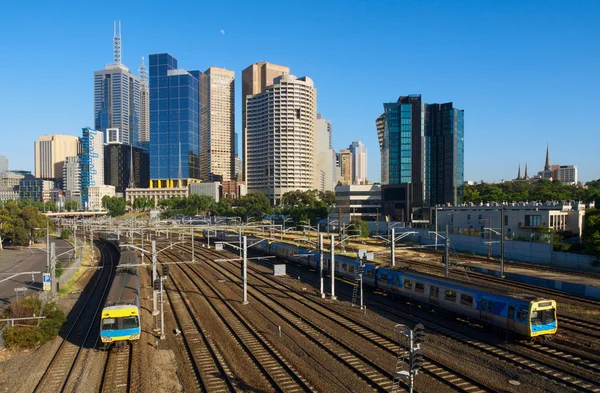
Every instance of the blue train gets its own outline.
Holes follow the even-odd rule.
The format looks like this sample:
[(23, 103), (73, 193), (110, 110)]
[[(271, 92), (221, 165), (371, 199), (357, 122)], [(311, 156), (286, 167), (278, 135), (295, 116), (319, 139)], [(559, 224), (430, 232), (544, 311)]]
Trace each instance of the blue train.
[[(445, 310), (529, 337), (548, 336), (555, 334), (557, 330), (556, 301), (527, 294), (517, 294), (497, 289), (484, 287), (462, 281), (414, 271), (398, 269), (373, 263), (365, 263), (363, 270), (363, 283), (368, 286), (420, 302), (435, 308)], [(319, 252), (305, 249), (290, 244), (264, 241), (253, 247), (269, 254), (313, 268), (318, 269)], [(360, 262), (355, 258), (335, 255), (335, 271), (337, 276), (354, 280)], [(216, 240), (237, 241), (238, 234), (217, 231)], [(330, 254), (324, 252), (323, 271), (330, 271)], [(254, 243), (257, 239), (251, 239), (248, 243)], [(215, 237), (212, 231), (211, 238)]]
[(137, 253), (133, 250), (127, 249), (121, 251), (119, 263), (103, 309), (101, 313), (101, 321), (100, 334), (101, 340), (108, 348), (112, 345), (119, 347), (128, 344), (129, 342), (139, 340), (141, 332), (140, 307), (139, 301), (140, 281), (138, 268), (134, 267), (122, 266), (125, 265), (137, 264)]

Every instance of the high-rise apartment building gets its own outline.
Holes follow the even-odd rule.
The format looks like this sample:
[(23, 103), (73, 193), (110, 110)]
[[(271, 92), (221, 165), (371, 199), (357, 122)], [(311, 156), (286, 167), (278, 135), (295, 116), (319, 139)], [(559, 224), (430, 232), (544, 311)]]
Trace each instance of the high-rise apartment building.
[[(138, 145), (140, 141), (139, 127), (140, 115), (140, 79), (131, 72), (121, 61), (121, 44), (120, 21), (118, 27), (115, 22), (114, 39), (114, 60), (112, 64), (107, 65), (106, 69), (94, 72), (94, 125), (95, 129), (104, 133), (108, 129), (119, 129), (117, 142)], [(107, 132), (107, 136), (112, 135)]]
[(63, 194), (67, 201), (76, 201), (80, 206), (81, 202), (81, 164), (79, 156), (73, 156), (69, 157), (66, 157), (63, 169)]
[(353, 160), (351, 151), (347, 149), (343, 149), (339, 151), (338, 159), (338, 163), (340, 170), (340, 177), (338, 180), (342, 182), (343, 185), (351, 185), (353, 177)]
[(39, 137), (39, 140), (34, 142), (35, 171), (35, 177), (40, 178), (49, 179), (62, 178), (64, 161), (66, 157), (78, 155), (80, 151), (80, 140), (77, 136), (52, 134), (54, 135), (43, 135)]
[(266, 87), (271, 86), (276, 78), (282, 75), (291, 73), (288, 67), (273, 64), (266, 62), (259, 62), (251, 65), (242, 71), (242, 137), (243, 171), (243, 179), (246, 180), (247, 165), (246, 165), (248, 153), (247, 148), (246, 121), (246, 107), (247, 97), (259, 94), (265, 91)]
[(317, 114), (315, 140), (315, 152), (316, 168), (315, 172), (316, 180), (316, 189), (323, 191), (334, 191), (335, 186), (337, 181), (336, 176), (336, 154), (332, 147), (331, 143), (332, 129), (331, 122), (321, 117), (321, 114)]
[(462, 204), (464, 169), (464, 111), (454, 108), (452, 103), (440, 104), (427, 104), (422, 102), (421, 95), (400, 96), (397, 102), (384, 104), (384, 113), (375, 120), (381, 152), (383, 195), (383, 207), (386, 215), (393, 216), (393, 219), (408, 220), (414, 218), (415, 211), (419, 210), (418, 214), (427, 214), (425, 207), (447, 203)]
[(145, 65), (144, 57), (142, 57), (142, 63), (140, 69), (140, 107), (139, 130), (140, 140), (144, 148), (150, 139), (150, 94), (147, 69)]
[(275, 204), (279, 203), (283, 194), (289, 191), (300, 190), (307, 190), (315, 188), (315, 152), (316, 90), (311, 79), (307, 77), (298, 78), (289, 74), (275, 78), (273, 85), (266, 87), (264, 92), (246, 97), (246, 155), (244, 159), (248, 192), (262, 192)]
[(200, 75), (200, 177), (204, 182), (215, 176), (220, 176), (224, 182), (230, 180), (235, 176), (235, 135), (234, 112), (234, 72), (222, 68), (212, 67)]
[(3, 173), (8, 172), (8, 167), (9, 169), (8, 163), (8, 159), (6, 156), (0, 155), (0, 173)]
[(367, 176), (367, 149), (361, 141), (354, 141), (349, 147), (349, 149), (352, 154), (352, 164), (353, 168), (352, 181), (353, 184), (366, 184)]
[(167, 53), (149, 55), (150, 79), (150, 187), (159, 188), (169, 188), (183, 186), (200, 178), (199, 163), (199, 84), (200, 72), (178, 69), (178, 59)]
[(88, 187), (104, 186), (104, 132), (87, 128), (82, 128), (82, 151), (80, 155), (81, 175), (81, 185), (82, 207), (87, 209), (89, 200)]

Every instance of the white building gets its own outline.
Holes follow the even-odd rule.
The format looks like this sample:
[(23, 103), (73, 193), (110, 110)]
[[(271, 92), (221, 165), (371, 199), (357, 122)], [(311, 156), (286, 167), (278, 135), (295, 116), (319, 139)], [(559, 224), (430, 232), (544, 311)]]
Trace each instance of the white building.
[(341, 222), (345, 224), (356, 218), (365, 221), (376, 221), (381, 208), (381, 185), (342, 185), (335, 187), (336, 201), (337, 209), (334, 210), (330, 216), (330, 220), (339, 220), (341, 217)]
[(316, 127), (315, 147), (316, 167), (315, 173), (317, 189), (323, 191), (333, 191), (337, 182), (336, 171), (336, 154), (331, 145), (332, 131), (331, 122), (322, 118), (320, 114), (317, 114)]
[(219, 200), (221, 182), (207, 182), (205, 183), (193, 183), (189, 185), (189, 195), (203, 195), (212, 197), (218, 204)]
[(68, 201), (74, 200), (81, 206), (81, 163), (78, 156), (74, 156), (72, 157), (66, 157), (64, 166), (63, 167), (63, 194), (67, 202)]
[(556, 171), (558, 180), (560, 180), (562, 184), (570, 184), (574, 185), (578, 183), (578, 171), (576, 165), (560, 165)]
[(91, 211), (100, 210), (102, 209), (102, 198), (105, 196), (114, 197), (116, 193), (116, 187), (109, 185), (103, 185), (97, 186), (88, 187), (88, 205), (87, 210)]
[(352, 164), (353, 168), (352, 181), (353, 184), (366, 184), (367, 176), (367, 149), (361, 141), (354, 141), (349, 147), (349, 149), (352, 154)]
[(264, 92), (246, 97), (246, 128), (245, 132), (246, 144), (246, 179), (248, 192), (262, 192), (276, 205), (284, 194), (289, 191), (314, 189), (318, 186), (315, 181), (315, 153), (316, 91), (312, 80), (307, 77), (297, 78), (290, 74), (276, 77), (273, 85), (266, 87)]

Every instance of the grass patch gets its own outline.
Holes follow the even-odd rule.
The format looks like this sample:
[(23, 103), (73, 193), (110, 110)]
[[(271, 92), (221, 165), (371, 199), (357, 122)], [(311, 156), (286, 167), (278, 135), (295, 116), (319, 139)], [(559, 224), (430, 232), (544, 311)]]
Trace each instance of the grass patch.
[(86, 244), (83, 250), (83, 255), (80, 267), (76, 270), (67, 282), (61, 286), (58, 292), (58, 296), (66, 295), (77, 289), (82, 289), (82, 283), (80, 283), (80, 279), (84, 276), (87, 271), (86, 267), (92, 266), (91, 255), (91, 250), (90, 245)]

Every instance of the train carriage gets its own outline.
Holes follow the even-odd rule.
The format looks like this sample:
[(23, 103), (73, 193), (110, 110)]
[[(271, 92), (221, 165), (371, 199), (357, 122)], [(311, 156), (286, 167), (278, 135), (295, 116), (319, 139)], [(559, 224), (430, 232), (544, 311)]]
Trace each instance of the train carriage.
[(137, 253), (132, 250), (122, 250), (118, 265), (101, 315), (101, 329), (100, 334), (101, 340), (107, 347), (111, 345), (120, 346), (139, 339), (141, 332), (139, 296), (140, 283), (138, 271), (137, 267), (128, 267), (123, 265), (137, 264)]

